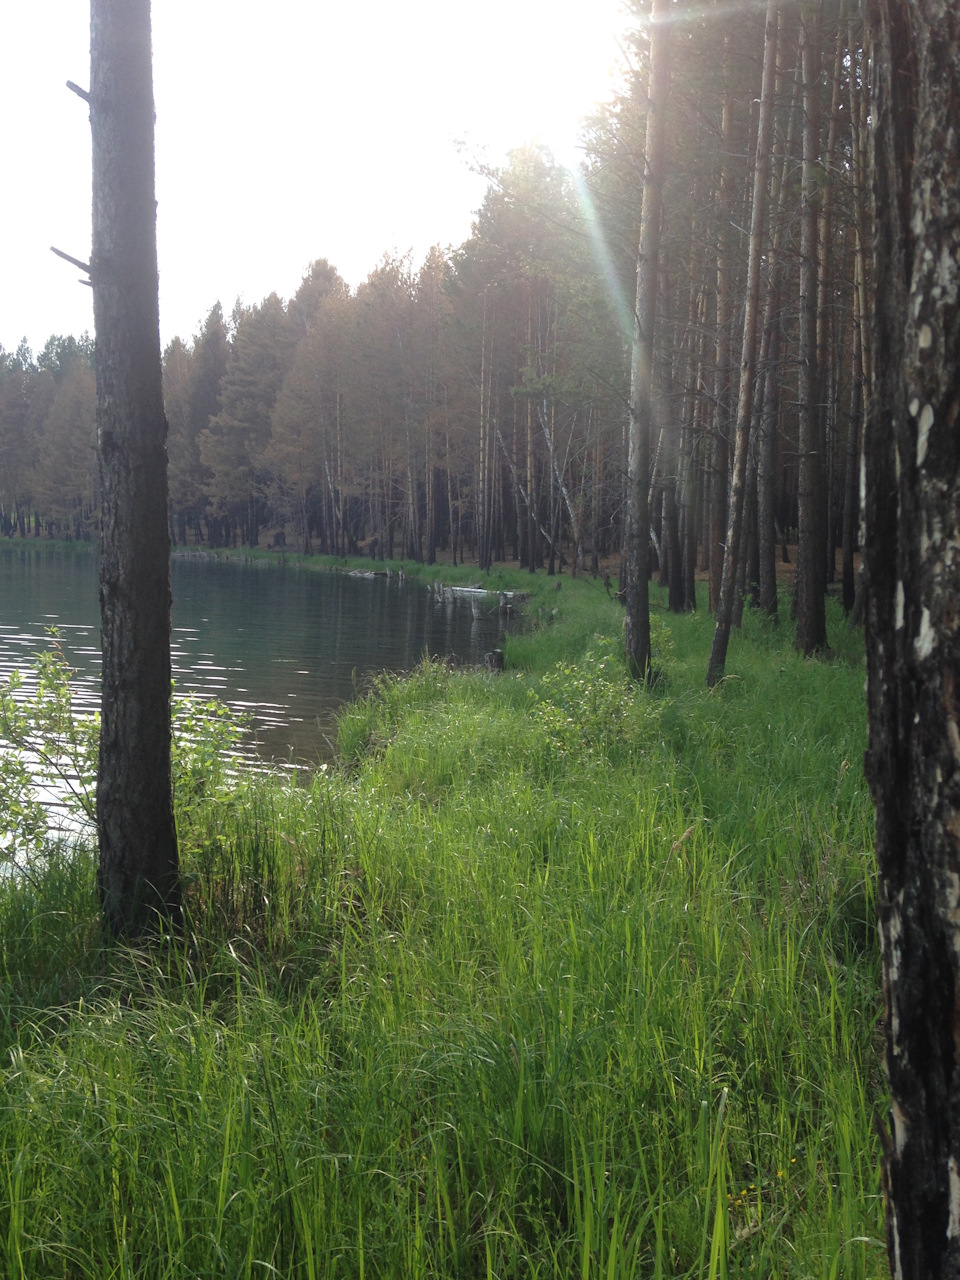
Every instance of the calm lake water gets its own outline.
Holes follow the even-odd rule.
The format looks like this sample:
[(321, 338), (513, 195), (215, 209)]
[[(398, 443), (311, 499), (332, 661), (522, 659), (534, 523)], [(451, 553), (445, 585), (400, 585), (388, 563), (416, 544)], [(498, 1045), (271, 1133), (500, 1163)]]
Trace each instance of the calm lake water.
[[(172, 564), (173, 612), (172, 650), (176, 691), (216, 697), (250, 715), (256, 739), (250, 750), (262, 759), (312, 766), (333, 755), (335, 710), (367, 687), (374, 672), (410, 670), (424, 655), (453, 656), (472, 663), (503, 641), (503, 626), (496, 594), (480, 597), (478, 606), (462, 595), (439, 598), (422, 585), (395, 577), (364, 578), (298, 569), (289, 559), (284, 565), (174, 556)], [(82, 710), (96, 710), (99, 696), (99, 615), (96, 555), (39, 548), (8, 548), (0, 552), (0, 680), (16, 666), (25, 672), (35, 651), (50, 643), (46, 628), (57, 627), (69, 662), (77, 669), (77, 706)]]

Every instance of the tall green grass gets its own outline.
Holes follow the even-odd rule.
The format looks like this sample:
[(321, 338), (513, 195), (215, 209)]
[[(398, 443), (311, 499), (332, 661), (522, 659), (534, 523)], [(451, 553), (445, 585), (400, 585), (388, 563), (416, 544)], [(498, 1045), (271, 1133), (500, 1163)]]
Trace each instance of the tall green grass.
[(44, 877), (0, 886), (0, 1274), (17, 1277), (529, 1277), (613, 1280), (630, 1277), (869, 1277), (886, 1273), (874, 1116), (884, 1103), (877, 1057), (878, 959), (874, 935), (870, 807), (860, 765), (864, 743), (863, 664), (854, 644), (832, 662), (806, 663), (794, 655), (788, 630), (768, 634), (751, 617), (731, 647), (726, 681), (709, 693), (703, 683), (711, 634), (708, 618), (655, 616), (655, 648), (663, 679), (651, 694), (623, 677), (621, 613), (595, 583), (566, 581), (535, 631), (507, 642), (507, 672), (497, 676), (425, 664), (408, 679), (389, 678), (342, 716), (342, 765), (292, 789), (258, 778), (193, 803), (181, 818), (188, 918), (182, 935), (136, 950), (106, 945), (95, 926), (91, 855), (52, 861)]

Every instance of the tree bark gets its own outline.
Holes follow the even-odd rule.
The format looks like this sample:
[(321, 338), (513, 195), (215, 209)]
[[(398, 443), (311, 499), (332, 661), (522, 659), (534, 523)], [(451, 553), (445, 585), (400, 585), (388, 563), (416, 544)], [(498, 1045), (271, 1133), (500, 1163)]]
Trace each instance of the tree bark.
[(886, 1066), (892, 1105), (885, 1155), (888, 1244), (892, 1273), (907, 1280), (960, 1276), (960, 732), (960, 592), (956, 554), (960, 541), (960, 313), (957, 264), (960, 259), (960, 140), (955, 109), (960, 97), (960, 10), (949, 0), (868, 0), (866, 9), (873, 45), (871, 100), (876, 282), (873, 359), (875, 380), (865, 436), (868, 702), (870, 736), (866, 767), (877, 810), (876, 847), (886, 1015)]
[(632, 348), (628, 440), (628, 462), (625, 533), (626, 655), (628, 668), (634, 679), (648, 680), (651, 668), (649, 602), (649, 482), (653, 403), (652, 391), (654, 332), (657, 304), (664, 172), (666, 144), (666, 110), (669, 81), (669, 0), (652, 0), (649, 97), (646, 136), (646, 166), (638, 252), (636, 310)]
[[(708, 609), (715, 614), (719, 606), (728, 511), (729, 457), (733, 301), (731, 283), (733, 272), (732, 226), (734, 197), (731, 158), (733, 146), (733, 93), (728, 84), (725, 90), (721, 118), (721, 163), (718, 199), (720, 226), (717, 249), (716, 295), (716, 366), (714, 384), (715, 407), (713, 436), (711, 442), (708, 500), (709, 516), (705, 524), (708, 554)], [(723, 74), (726, 81), (729, 77), (729, 56), (725, 37)]]
[[(861, 330), (856, 288), (853, 295), (854, 309), (851, 327), (853, 347), (851, 363), (851, 382), (845, 458), (842, 540), (842, 602), (844, 611), (849, 617), (854, 605), (856, 584), (855, 569), (855, 549), (859, 523), (860, 428), (862, 412), (863, 363), (861, 345)], [(858, 262), (855, 270), (860, 269)]]
[(747, 285), (731, 496), (716, 626), (707, 672), (707, 685), (712, 688), (723, 676), (735, 601), (737, 561), (739, 556), (754, 383), (756, 374), (761, 256), (769, 175), (777, 44), (778, 0), (767, 0), (764, 62), (754, 178)]
[(757, 494), (758, 548), (758, 603), (760, 611), (773, 622), (778, 621), (778, 590), (776, 572), (776, 437), (779, 414), (779, 396), (778, 365), (780, 349), (779, 312), (779, 281), (770, 285), (774, 320), (768, 331), (767, 368), (763, 383), (763, 401), (759, 423)]
[[(817, 240), (818, 259), (816, 340), (819, 400), (818, 413), (818, 437), (823, 479), (820, 521), (824, 584), (835, 581), (835, 557), (837, 541), (837, 496), (835, 480), (837, 453), (838, 424), (842, 418), (839, 403), (841, 380), (839, 373), (838, 309), (839, 277), (844, 264), (845, 227), (838, 228), (839, 235), (834, 234), (835, 184), (827, 180), (823, 185), (818, 219)], [(825, 147), (820, 156), (820, 168), (830, 175), (838, 170), (838, 149), (845, 71), (850, 61), (847, 39), (848, 25), (843, 19), (841, 2), (841, 19), (837, 24), (834, 58), (832, 66), (830, 112)]]
[(153, 134), (154, 123), (149, 0), (91, 0), (91, 116), (93, 152), (93, 249), (91, 262), (96, 340), (97, 415), (102, 504), (100, 587), (103, 668), (97, 808), (100, 900), (106, 924), (118, 936), (134, 936), (179, 913), (179, 877), (171, 782), (169, 536), (167, 526), (166, 423), (161, 389)]
[(819, 40), (820, 22), (819, 3), (813, 3), (801, 17), (801, 56), (803, 83), (804, 123), (803, 138), (798, 415), (799, 419), (798, 552), (796, 587), (797, 649), (808, 657), (826, 648), (823, 503), (824, 472), (820, 420), (817, 349), (818, 208), (820, 176), (819, 81), (820, 61)]
[(484, 290), (482, 306), (481, 353), (479, 400), (479, 449), (476, 521), (477, 525), (479, 569), (489, 571), (492, 561), (492, 514), (493, 502), (492, 487), (493, 465), (491, 456), (492, 446), (490, 421), (491, 411), (490, 404), (492, 380), (492, 373), (489, 367), (492, 361), (492, 338), (491, 343), (491, 354), (488, 354), (488, 332), (493, 326), (492, 316), (488, 323), (488, 297)]
[[(852, 173), (856, 194), (854, 295), (853, 308), (859, 324), (859, 365), (861, 373), (861, 444), (857, 462), (857, 524), (856, 535), (862, 547), (865, 540), (863, 534), (863, 428), (869, 416), (873, 373), (872, 351), (873, 313), (867, 282), (869, 247), (872, 241), (872, 228), (869, 199), (866, 194), (869, 181), (867, 154), (867, 109), (869, 95), (865, 83), (867, 62), (866, 37), (860, 40), (861, 52), (860, 75), (851, 75)], [(854, 578), (853, 600), (849, 612), (850, 626), (862, 625), (863, 602), (865, 594), (863, 564)], [(844, 586), (844, 608), (848, 600)]]
[[(759, 610), (772, 621), (778, 623), (777, 534), (778, 469), (777, 464), (781, 406), (780, 370), (784, 266), (782, 245), (787, 216), (788, 179), (792, 160), (792, 141), (796, 114), (793, 101), (799, 93), (799, 72), (794, 72), (794, 82), (787, 109), (788, 117), (779, 163), (772, 166), (770, 212), (773, 224), (767, 256), (766, 298), (764, 310), (762, 401), (758, 421), (758, 506)], [(776, 99), (780, 102), (785, 96), (788, 62), (792, 63), (792, 49), (782, 33), (778, 37)]]

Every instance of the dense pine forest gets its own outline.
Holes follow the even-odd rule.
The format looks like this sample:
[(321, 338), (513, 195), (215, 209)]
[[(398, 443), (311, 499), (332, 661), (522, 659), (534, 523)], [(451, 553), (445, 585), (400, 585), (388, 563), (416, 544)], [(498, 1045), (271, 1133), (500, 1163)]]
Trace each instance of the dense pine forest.
[[(455, 248), (434, 248), (421, 264), (388, 254), (354, 292), (324, 258), (311, 264), (293, 298), (271, 295), (255, 305), (212, 306), (197, 335), (171, 340), (163, 354), (170, 472), (170, 530), (174, 542), (212, 547), (279, 544), (305, 552), (493, 564), (595, 573), (617, 562), (623, 539), (633, 353), (642, 340), (636, 284), (645, 181), (649, 192), (650, 34), (644, 25), (633, 36), (630, 73), (620, 93), (585, 124), (581, 171), (562, 170), (542, 149), (520, 149), (490, 179), (469, 240)], [(674, 611), (694, 607), (694, 573), (707, 573), (711, 609), (718, 604), (731, 494), (743, 503), (738, 582), (768, 614), (777, 612), (776, 563), (799, 540), (798, 589), (812, 616), (800, 639), (809, 651), (823, 644), (823, 587), (840, 574), (845, 609), (854, 607), (860, 437), (870, 370), (865, 367), (870, 309), (862, 36), (858, 5), (832, 0), (804, 19), (790, 6), (770, 25), (758, 9), (689, 17), (670, 32), (660, 247), (654, 274), (653, 392), (648, 483), (651, 542)], [(51, 337), (41, 351), (0, 352), (0, 524), (7, 537), (90, 538), (98, 526), (92, 343), (85, 337)], [(739, 448), (744, 461), (741, 486), (733, 466)]]

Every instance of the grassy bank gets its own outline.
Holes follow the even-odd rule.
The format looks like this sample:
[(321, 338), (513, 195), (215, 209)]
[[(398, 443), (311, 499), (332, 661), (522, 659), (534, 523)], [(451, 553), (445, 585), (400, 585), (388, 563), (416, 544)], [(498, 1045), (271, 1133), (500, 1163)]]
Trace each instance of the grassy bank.
[(40, 538), (0, 537), (0, 556), (21, 557), (38, 553), (56, 553), (80, 556), (95, 555), (99, 553), (99, 544), (95, 541), (86, 541)]
[(93, 860), (53, 861), (42, 875), (0, 887), (0, 1274), (16, 1277), (563, 1277), (859, 1277), (885, 1274), (873, 1114), (883, 1106), (875, 1029), (878, 995), (868, 795), (862, 778), (864, 669), (854, 641), (833, 618), (834, 662), (811, 664), (794, 655), (788, 630), (772, 635), (750, 617), (730, 648), (727, 680), (709, 694), (703, 685), (712, 628), (707, 617), (654, 617), (661, 686), (651, 694), (627, 686), (620, 658), (622, 612), (595, 581), (538, 581), (540, 626), (507, 642), (507, 671), (498, 677), (428, 665), (348, 709), (341, 722), (342, 765), (293, 790), (256, 778), (195, 798), (180, 811), (189, 914), (184, 938), (133, 951), (102, 944), (93, 907)]

